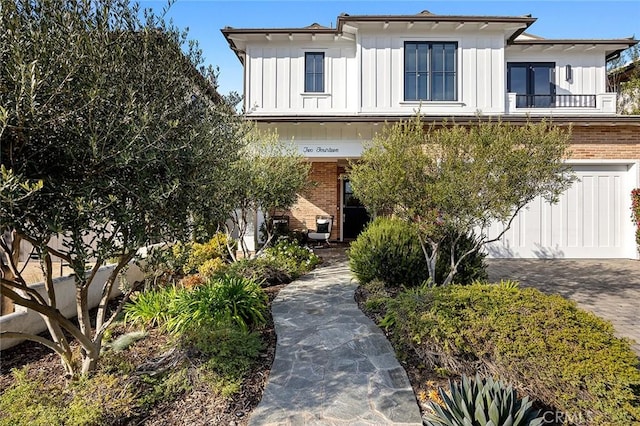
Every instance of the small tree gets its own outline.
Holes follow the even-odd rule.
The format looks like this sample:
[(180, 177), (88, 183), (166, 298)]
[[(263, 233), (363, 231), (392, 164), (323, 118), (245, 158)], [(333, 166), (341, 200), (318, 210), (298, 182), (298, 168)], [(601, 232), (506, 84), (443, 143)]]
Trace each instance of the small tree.
[[(228, 185), (226, 198), (230, 220), (227, 224), (227, 232), (230, 236), (235, 231), (239, 239), (239, 244), (245, 258), (251, 255), (244, 239), (247, 233), (251, 215), (259, 211), (263, 213), (268, 225), (272, 214), (278, 210), (288, 210), (296, 203), (298, 194), (307, 187), (310, 169), (310, 164), (304, 160), (292, 143), (279, 140), (277, 133), (260, 132), (254, 127), (247, 133), (246, 146), (241, 150), (239, 158), (232, 164), (231, 172), (232, 176)], [(267, 238), (262, 248), (268, 247), (273, 237), (271, 226), (266, 227)], [(235, 258), (235, 253), (231, 255)]]
[[(426, 131), (419, 115), (413, 119), (386, 126), (366, 148), (360, 160), (352, 163), (350, 177), (355, 195), (370, 209), (381, 214), (392, 214), (417, 224), (422, 248), (428, 264), (429, 275), (435, 284), (450, 284), (462, 260), (488, 243), (498, 240), (510, 226), (512, 220), (525, 205), (539, 195), (554, 201), (570, 184), (572, 179), (562, 161), (566, 153), (569, 132), (552, 126), (545, 122), (514, 126), (500, 122), (481, 122), (467, 127), (445, 124), (439, 128), (433, 126)], [(449, 256), (450, 269), (441, 283), (436, 282), (436, 260), (439, 255)], [(458, 243), (461, 238), (475, 230), (481, 230), (472, 248), (456, 255)], [(491, 223), (496, 221), (506, 223), (504, 232), (490, 240), (485, 231)], [(450, 253), (440, 253), (441, 244), (448, 234), (452, 240)]]
[(635, 115), (640, 114), (640, 46), (636, 45), (624, 51), (615, 59), (609, 62), (607, 66), (609, 77), (609, 90), (617, 91), (618, 95), (618, 113)]
[[(2, 166), (0, 228), (31, 244), (42, 265), (46, 293), (43, 297), (26, 284), (18, 268), (16, 246), (0, 239), (2, 256), (1, 295), (37, 312), (45, 319), (51, 338), (3, 330), (2, 338), (26, 338), (42, 343), (60, 355), (66, 373), (74, 375), (95, 370), (100, 354), (103, 333), (119, 312), (133, 288), (129, 288), (113, 313), (106, 307), (120, 273), (143, 245), (188, 236), (191, 213), (198, 208), (200, 190), (222, 179), (239, 146), (240, 120), (230, 107), (219, 101), (206, 79), (214, 75), (198, 67), (202, 58), (196, 44), (187, 44), (186, 35), (147, 10), (144, 23), (139, 20), (140, 11), (126, 0), (0, 0), (0, 133)], [(52, 278), (52, 258), (59, 258), (70, 265), (75, 274), (77, 326), (57, 310), (56, 291)], [(88, 292), (103, 261), (116, 258), (116, 265), (101, 289), (101, 297), (95, 318), (89, 317)], [(80, 364), (74, 363), (66, 331), (81, 345)], [(57, 235), (63, 237), (64, 247), (54, 247), (50, 240)], [(87, 263), (95, 264), (86, 272)]]

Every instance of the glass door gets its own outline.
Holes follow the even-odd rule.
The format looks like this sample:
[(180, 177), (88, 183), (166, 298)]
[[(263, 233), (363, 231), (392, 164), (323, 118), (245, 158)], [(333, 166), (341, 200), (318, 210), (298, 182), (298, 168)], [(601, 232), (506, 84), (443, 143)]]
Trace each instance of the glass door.
[(364, 228), (365, 225), (369, 222), (370, 218), (366, 209), (359, 200), (355, 197), (349, 179), (343, 179), (343, 220), (342, 224), (343, 228), (343, 239), (355, 239)]

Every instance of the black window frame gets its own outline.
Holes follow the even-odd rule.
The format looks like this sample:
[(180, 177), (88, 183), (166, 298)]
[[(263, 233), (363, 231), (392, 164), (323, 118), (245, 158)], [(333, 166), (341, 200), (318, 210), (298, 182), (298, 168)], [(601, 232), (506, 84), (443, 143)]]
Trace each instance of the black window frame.
[[(516, 108), (551, 108), (555, 107), (556, 99), (556, 62), (537, 62), (523, 61), (521, 62), (507, 62), (507, 93), (516, 93)], [(548, 68), (550, 72), (549, 77), (549, 94), (544, 93), (542, 94), (535, 93), (535, 81), (534, 68), (543, 67)], [(521, 93), (513, 92), (512, 85), (512, 68), (526, 68), (526, 78), (525, 83), (526, 89), (526, 93)]]
[[(309, 52), (305, 52), (305, 60), (304, 93), (325, 93), (325, 52)], [(310, 70), (308, 68), (308, 58), (311, 56), (320, 58), (320, 68), (319, 72), (317, 68), (318, 67), (317, 60), (314, 60), (314, 69)], [(318, 81), (318, 76), (320, 76), (320, 87), (317, 87)]]
[[(403, 100), (409, 102), (417, 101), (438, 102), (454, 102), (458, 101), (458, 81), (459, 75), (458, 52), (459, 45), (457, 41), (436, 41), (408, 40), (404, 42), (403, 77)], [(420, 69), (418, 54), (416, 52), (415, 67), (411, 72), (407, 70), (409, 64), (407, 62), (409, 58), (407, 47), (420, 45), (426, 46), (427, 50), (426, 89), (426, 93), (423, 98), (420, 92), (419, 81), (422, 71)], [(434, 46), (441, 45), (444, 53), (446, 50), (446, 46), (453, 46), (453, 70), (448, 72), (446, 57), (442, 61), (442, 69), (436, 71), (433, 60)], [(447, 97), (446, 82), (446, 75), (453, 76), (453, 95), (449, 98)], [(436, 96), (435, 86), (436, 86), (434, 75), (440, 74), (442, 79), (442, 90), (440, 96)], [(415, 96), (408, 96), (408, 83), (411, 78), (415, 78), (414, 85)]]

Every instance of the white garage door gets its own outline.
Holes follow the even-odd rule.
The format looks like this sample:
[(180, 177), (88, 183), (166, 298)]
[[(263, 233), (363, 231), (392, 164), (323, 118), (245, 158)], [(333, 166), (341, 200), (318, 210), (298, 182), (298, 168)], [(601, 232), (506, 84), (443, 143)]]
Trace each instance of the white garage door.
[[(486, 248), (490, 257), (553, 258), (636, 258), (636, 251), (634, 239), (634, 229), (631, 219), (631, 200), (630, 193), (636, 181), (635, 167), (631, 165), (575, 165), (573, 168), (578, 179), (569, 190), (562, 194), (559, 203), (552, 205), (540, 198), (535, 200), (519, 213), (512, 225), (499, 242), (494, 243)], [(489, 236), (496, 236), (503, 228), (499, 223), (490, 227)]]

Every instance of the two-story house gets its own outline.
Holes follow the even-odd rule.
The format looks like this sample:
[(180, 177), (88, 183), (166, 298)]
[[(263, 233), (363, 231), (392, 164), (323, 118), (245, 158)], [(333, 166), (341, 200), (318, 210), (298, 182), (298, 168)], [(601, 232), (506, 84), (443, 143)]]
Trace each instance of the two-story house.
[(459, 16), (437, 15), (424, 11), (415, 15), (339, 15), (335, 29), (314, 24), (303, 28), (224, 28), (222, 32), (244, 67), (244, 105), (246, 118), (257, 122), (260, 127), (276, 129), (282, 139), (294, 140), (302, 154), (312, 163), (312, 179), (319, 184), (291, 210), (292, 227), (313, 226), (316, 215), (334, 215), (333, 240), (346, 240), (356, 237), (368, 219), (365, 210), (353, 195), (348, 178), (348, 161), (360, 158), (364, 141), (370, 139), (385, 123), (408, 118), (419, 109), (426, 122), (441, 123), (445, 119), (464, 124), (490, 118), (517, 123), (548, 117), (557, 125), (572, 126), (572, 154), (567, 160), (579, 179), (554, 206), (537, 199), (520, 214), (501, 242), (489, 248), (490, 255), (504, 257), (616, 257), (637, 258), (633, 225), (630, 220), (631, 190), (640, 184), (640, 116), (616, 116), (616, 93), (607, 92), (606, 60), (638, 42), (632, 39), (585, 40), (581, 39), (546, 39), (524, 32), (537, 20), (529, 16)]

